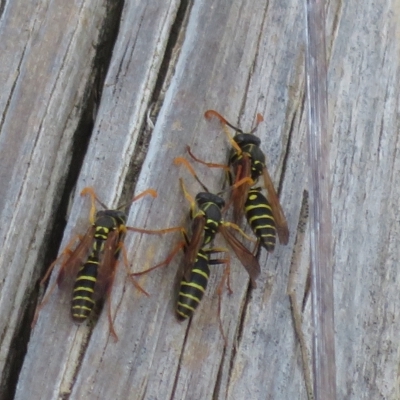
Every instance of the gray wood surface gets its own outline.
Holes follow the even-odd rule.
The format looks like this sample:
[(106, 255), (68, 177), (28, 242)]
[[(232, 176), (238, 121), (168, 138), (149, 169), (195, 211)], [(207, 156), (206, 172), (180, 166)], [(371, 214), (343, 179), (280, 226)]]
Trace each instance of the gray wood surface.
[[(144, 296), (128, 280), (121, 262), (112, 291), (111, 306), (119, 342), (110, 335), (106, 308), (94, 325), (75, 326), (69, 315), (70, 293), (55, 289), (32, 331), (20, 374), (12, 360), (22, 327), (29, 330), (34, 286), (44, 268), (43, 256), (61, 196), (68, 196), (64, 189), (80, 121), (93, 84), (100, 39), (109, 23), (110, 8), (107, 3), (87, 1), (76, 2), (5, 2), (0, 22), (1, 129), (0, 134), (0, 237), (3, 243), (0, 259), (0, 399), (14, 391), (16, 399), (307, 399), (302, 356), (294, 329), (287, 289), (291, 277), (301, 305), (309, 263), (307, 214), (306, 111), (304, 89), (304, 5), (293, 1), (180, 2), (126, 1), (94, 124), (85, 158), (72, 194), (71, 207), (61, 246), (88, 227), (89, 200), (78, 195), (84, 186), (93, 186), (101, 199), (110, 209), (129, 200), (138, 175), (135, 194), (150, 187), (159, 191), (157, 199), (146, 198), (131, 204), (128, 225), (153, 229), (188, 224), (188, 203), (180, 190), (178, 178), (182, 177), (193, 196), (201, 188), (184, 168), (173, 165), (173, 158), (185, 155), (186, 144), (202, 159), (225, 163), (229, 144), (218, 122), (205, 120), (202, 113), (211, 107), (245, 130), (251, 129), (258, 111), (265, 117), (257, 132), (292, 233), (288, 246), (278, 246), (273, 255), (260, 254), (261, 273), (255, 290), (250, 288), (247, 273), (233, 256), (231, 266), (232, 294), (223, 293), (221, 316), (227, 341), (225, 345), (218, 326), (218, 298), (216, 290), (224, 271), (214, 267), (206, 295), (191, 322), (178, 323), (174, 317), (175, 297), (174, 284), (181, 258), (180, 254), (167, 266), (137, 279), (151, 297)], [(367, 2), (330, 2), (327, 8), (328, 73), (330, 121), (332, 125), (331, 160), (332, 178), (332, 203), (337, 382), (338, 399), (400, 399), (398, 376), (400, 305), (397, 274), (399, 219), (396, 212), (399, 195), (398, 173), (399, 54), (398, 2)], [(145, 235), (129, 232), (125, 244), (132, 271), (141, 271), (164, 259), (179, 238), (179, 234)], [(198, 174), (212, 190), (220, 191), (224, 173), (196, 165)], [(310, 300), (305, 297), (303, 330), (310, 348)], [(152, 109), (155, 126), (152, 130), (145, 115)]]

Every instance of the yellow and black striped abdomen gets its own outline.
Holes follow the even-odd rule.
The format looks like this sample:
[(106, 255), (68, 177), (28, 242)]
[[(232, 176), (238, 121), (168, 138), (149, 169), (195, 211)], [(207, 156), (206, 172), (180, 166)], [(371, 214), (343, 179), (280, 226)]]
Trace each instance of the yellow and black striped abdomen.
[(93, 252), (86, 262), (81, 268), (78, 273), (75, 283), (73, 293), (73, 297), (71, 307), (71, 312), (73, 320), (77, 322), (82, 322), (88, 318), (94, 306), (94, 290), (97, 278), (99, 261), (98, 252)]
[(190, 280), (188, 281), (184, 278), (182, 279), (178, 298), (177, 310), (176, 310), (178, 319), (183, 320), (191, 317), (194, 311), (200, 303), (206, 289), (210, 272), (209, 263), (209, 256), (204, 250), (200, 249), (197, 256), (195, 263), (191, 272)]
[(87, 319), (94, 307), (95, 301), (95, 289), (100, 261), (104, 254), (104, 246), (108, 237), (110, 232), (118, 228), (120, 224), (118, 220), (112, 215), (105, 214), (112, 211), (106, 210), (98, 213), (95, 223), (95, 230), (91, 253), (86, 262), (80, 269), (76, 278), (73, 293), (71, 308), (72, 319), (76, 322), (80, 323)]
[(267, 199), (261, 192), (261, 188), (253, 188), (249, 190), (248, 197), (245, 204), (245, 211), (246, 217), (254, 233), (260, 241), (261, 245), (265, 247), (267, 251), (271, 252), (274, 250), (276, 241), (276, 228), (275, 223), (270, 205)]

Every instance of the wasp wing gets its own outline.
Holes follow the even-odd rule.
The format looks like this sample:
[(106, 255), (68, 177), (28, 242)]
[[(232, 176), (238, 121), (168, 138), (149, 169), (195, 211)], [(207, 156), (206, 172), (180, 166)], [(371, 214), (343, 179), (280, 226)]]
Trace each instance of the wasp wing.
[(284, 245), (288, 244), (289, 236), (289, 232), (287, 222), (282, 208), (280, 204), (279, 199), (274, 187), (270, 176), (268, 172), (267, 168), (263, 168), (263, 174), (265, 187), (267, 191), (268, 196), (268, 200), (271, 206), (272, 213), (274, 218), (279, 239), (280, 243)]
[[(247, 181), (241, 184), (237, 188), (233, 188), (232, 196), (233, 208), (233, 215), (235, 223), (238, 223), (243, 214), (250, 187), (250, 182)], [(243, 154), (242, 159), (233, 165), (235, 176), (235, 183), (245, 178), (251, 178), (251, 161), (249, 157), (245, 154)]]
[(103, 299), (105, 297), (109, 297), (114, 280), (120, 251), (121, 237), (119, 230), (114, 230), (109, 233), (105, 242), (103, 252), (100, 256), (98, 271), (98, 274), (95, 287), (95, 300)]
[(220, 225), (219, 231), (224, 237), (226, 241), (233, 250), (240, 261), (245, 268), (249, 275), (252, 283), (252, 287), (256, 287), (255, 279), (259, 276), (260, 272), (260, 267), (259, 263), (257, 259), (237, 238), (230, 232), (226, 226)]
[(183, 274), (186, 280), (190, 280), (190, 276), (198, 253), (204, 242), (204, 237), (205, 219), (203, 215), (197, 215), (192, 221), (192, 235), (186, 247), (183, 262)]
[[(59, 273), (57, 277), (57, 285), (60, 287), (65, 284), (65, 280), (69, 282), (75, 279), (79, 269), (85, 261), (92, 245), (95, 229), (92, 225), (87, 231), (80, 241), (78, 245), (70, 254), (61, 265)], [(68, 250), (68, 245), (66, 249), (64, 251)]]

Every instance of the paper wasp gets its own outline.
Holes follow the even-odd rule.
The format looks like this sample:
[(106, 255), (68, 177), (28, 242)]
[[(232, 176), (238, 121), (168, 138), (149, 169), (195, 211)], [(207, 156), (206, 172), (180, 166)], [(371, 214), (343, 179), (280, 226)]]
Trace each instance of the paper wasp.
[[(78, 323), (82, 323), (88, 318), (97, 302), (104, 299), (108, 299), (108, 316), (111, 334), (118, 340), (112, 321), (110, 302), (110, 297), (120, 252), (122, 252), (124, 265), (129, 270), (126, 252), (123, 243), (124, 236), (128, 230), (145, 233), (159, 233), (126, 226), (127, 215), (122, 211), (108, 209), (97, 197), (93, 188), (87, 187), (82, 190), (81, 195), (89, 195), (91, 199), (91, 206), (89, 218), (90, 226), (84, 236), (74, 236), (59, 256), (50, 266), (40, 283), (41, 287), (45, 284), (55, 266), (61, 261), (61, 266), (55, 282), (37, 307), (33, 321), (32, 326), (36, 323), (39, 312), (47, 302), (56, 286), (71, 286), (74, 280), (71, 308), (71, 315), (73, 320)], [(133, 202), (148, 194), (153, 197), (157, 196), (156, 190), (148, 189), (133, 198)], [(136, 288), (148, 296), (147, 292), (128, 274), (129, 278)], [(105, 209), (96, 212), (96, 201)]]
[[(253, 231), (262, 245), (270, 252), (274, 251), (276, 231), (281, 244), (287, 244), (289, 237), (287, 222), (266, 166), (264, 154), (260, 148), (260, 139), (254, 133), (258, 127), (259, 123), (263, 121), (261, 114), (257, 115), (257, 124), (249, 133), (245, 133), (240, 129), (231, 124), (217, 112), (213, 110), (209, 110), (204, 114), (207, 119), (214, 117), (218, 118), (223, 125), (226, 134), (232, 146), (228, 166), (206, 162), (195, 157), (188, 146), (189, 155), (195, 160), (210, 167), (216, 167), (223, 168), (228, 171), (230, 182), (234, 181), (232, 192), (233, 213), (235, 222), (238, 223), (244, 212)], [(262, 175), (268, 198), (261, 193), (261, 187), (254, 187)], [(230, 127), (239, 133), (232, 138), (226, 126)], [(247, 182), (245, 178), (251, 178)], [(232, 178), (232, 171), (235, 178)], [(245, 182), (240, 184), (237, 182)]]
[[(179, 242), (164, 261), (149, 269), (132, 275), (139, 275), (168, 264), (182, 248), (184, 253), (182, 276), (178, 298), (177, 311), (177, 317), (181, 320), (191, 317), (194, 311), (200, 302), (206, 289), (211, 265), (225, 265), (224, 274), (218, 289), (219, 296), (226, 279), (228, 279), (228, 290), (231, 291), (229, 283), (230, 258), (226, 249), (213, 247), (213, 241), (217, 233), (221, 233), (225, 240), (232, 249), (249, 274), (253, 286), (256, 286), (255, 281), (261, 271), (257, 258), (230, 232), (229, 227), (237, 230), (246, 237), (248, 236), (235, 224), (223, 221), (222, 212), (226, 202), (218, 195), (209, 192), (199, 179), (188, 161), (183, 158), (179, 157), (174, 160), (174, 164), (183, 164), (201, 185), (206, 192), (200, 192), (193, 198), (187, 191), (182, 179), (180, 179), (181, 187), (186, 198), (190, 202), (191, 233), (190, 238), (184, 227), (172, 228), (168, 230), (181, 230), (185, 239)], [(209, 258), (214, 253), (225, 253), (225, 258)]]

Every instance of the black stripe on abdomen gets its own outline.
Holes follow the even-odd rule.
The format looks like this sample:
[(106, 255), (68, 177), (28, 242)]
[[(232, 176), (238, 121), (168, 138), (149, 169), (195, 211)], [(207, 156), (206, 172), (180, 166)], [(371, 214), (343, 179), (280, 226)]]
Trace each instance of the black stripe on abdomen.
[(178, 297), (178, 302), (176, 311), (178, 319), (182, 320), (191, 317), (194, 311), (200, 303), (206, 289), (210, 272), (208, 256), (203, 250), (200, 250), (197, 258), (191, 273), (190, 281), (182, 280)]
[(96, 257), (90, 256), (87, 262), (83, 265), (78, 274), (75, 282), (71, 307), (71, 312), (73, 320), (77, 322), (82, 322), (88, 318), (94, 306), (94, 290), (97, 279), (98, 267), (98, 260)]
[(258, 191), (250, 191), (245, 206), (245, 212), (248, 222), (258, 239), (260, 239), (262, 245), (270, 252), (274, 251), (276, 240), (276, 228), (270, 205), (265, 196)]

